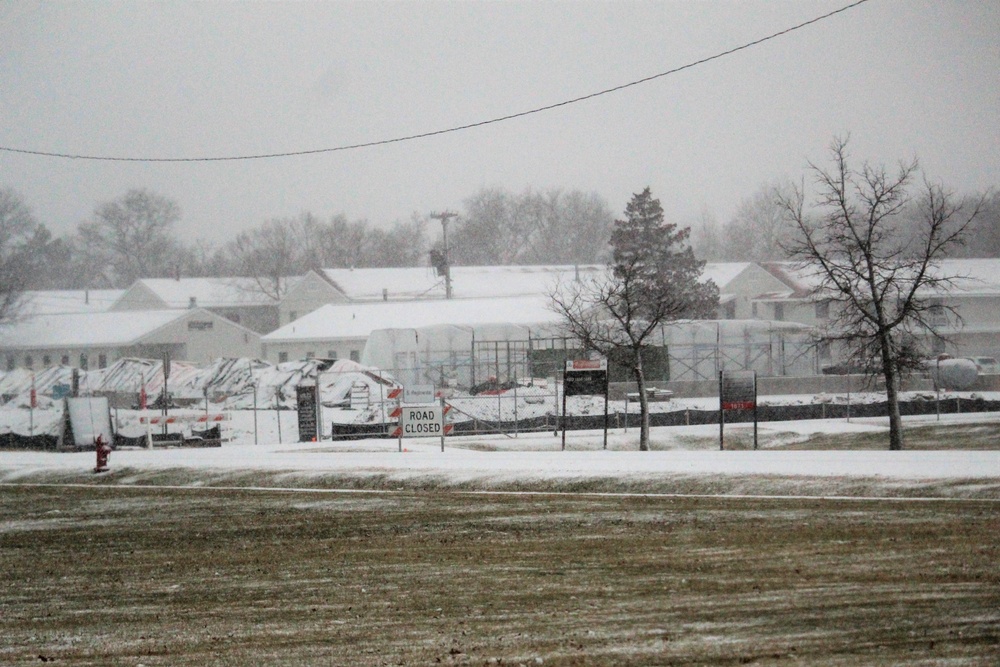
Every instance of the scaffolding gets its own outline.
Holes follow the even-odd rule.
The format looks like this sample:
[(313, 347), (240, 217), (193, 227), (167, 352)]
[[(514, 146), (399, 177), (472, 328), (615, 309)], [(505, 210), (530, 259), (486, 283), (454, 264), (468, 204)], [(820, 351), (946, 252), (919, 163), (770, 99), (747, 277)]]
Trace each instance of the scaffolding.
[[(410, 329), (386, 329), (372, 332), (361, 361), (366, 365), (385, 369), (404, 385), (431, 384), (440, 387), (470, 388), (488, 383), (505, 384), (560, 377), (567, 359), (578, 358), (584, 354), (575, 340), (560, 335), (550, 327), (503, 324), (483, 326), (443, 325)], [(752, 320), (720, 320), (716, 321), (681, 321), (662, 326), (643, 357), (648, 379), (656, 381), (716, 380), (721, 370), (754, 370), (762, 377), (815, 375), (820, 370), (811, 327), (795, 323)], [(630, 368), (611, 358), (612, 381), (631, 381)]]

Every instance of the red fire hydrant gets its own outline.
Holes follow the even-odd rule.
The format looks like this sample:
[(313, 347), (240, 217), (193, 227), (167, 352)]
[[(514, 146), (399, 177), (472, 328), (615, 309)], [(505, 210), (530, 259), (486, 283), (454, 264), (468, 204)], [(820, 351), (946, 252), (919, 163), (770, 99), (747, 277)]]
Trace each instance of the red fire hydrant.
[(112, 449), (110, 445), (104, 442), (102, 437), (99, 434), (95, 442), (96, 456), (96, 466), (94, 472), (97, 473), (103, 472), (109, 470), (108, 461), (110, 453)]

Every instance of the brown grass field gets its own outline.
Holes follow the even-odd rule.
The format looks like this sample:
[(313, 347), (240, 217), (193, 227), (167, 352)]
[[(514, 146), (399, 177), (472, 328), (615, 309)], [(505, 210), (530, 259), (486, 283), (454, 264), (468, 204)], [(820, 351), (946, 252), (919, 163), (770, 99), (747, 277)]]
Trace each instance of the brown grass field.
[(1000, 503), (990, 500), (657, 497), (574, 494), (476, 494), (438, 489), (340, 493), (129, 487), (109, 477), (90, 487), (0, 485), (0, 664), (115, 665), (788, 665), (1000, 665)]

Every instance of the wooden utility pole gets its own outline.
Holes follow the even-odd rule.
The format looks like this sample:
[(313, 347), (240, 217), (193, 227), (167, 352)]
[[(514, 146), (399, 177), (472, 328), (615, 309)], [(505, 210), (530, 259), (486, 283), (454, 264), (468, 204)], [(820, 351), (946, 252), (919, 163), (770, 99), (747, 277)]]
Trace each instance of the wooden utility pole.
[(443, 242), (444, 272), (446, 291), (446, 299), (452, 299), (452, 288), (450, 270), (450, 261), (447, 231), (448, 227), (448, 222), (451, 218), (458, 217), (457, 213), (451, 212), (447, 210), (441, 213), (431, 213), (430, 218), (441, 221), (443, 232)]

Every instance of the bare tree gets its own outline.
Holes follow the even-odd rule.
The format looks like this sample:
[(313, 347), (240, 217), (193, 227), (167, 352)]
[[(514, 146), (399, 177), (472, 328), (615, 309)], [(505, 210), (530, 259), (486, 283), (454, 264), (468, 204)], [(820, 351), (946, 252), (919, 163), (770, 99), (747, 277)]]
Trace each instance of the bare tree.
[(723, 230), (724, 246), (723, 254), (728, 261), (740, 261), (759, 262), (781, 259), (784, 254), (779, 243), (792, 229), (779, 203), (782, 197), (787, 198), (794, 188), (790, 183), (777, 182), (763, 185), (757, 192), (741, 201), (732, 219), (725, 225)]
[(706, 205), (702, 209), (693, 223), (690, 241), (692, 247), (698, 256), (708, 261), (726, 261), (722, 229), (715, 215)]
[(258, 227), (238, 235), (227, 247), (227, 253), (233, 264), (233, 269), (238, 276), (253, 278), (262, 293), (276, 300), (280, 299), (287, 289), (286, 277), (296, 273), (300, 246), (292, 222), (288, 220), (273, 219)]
[(980, 215), (970, 226), (967, 236), (968, 241), (960, 256), (969, 257), (984, 258), (988, 257), (995, 258), (1000, 257), (1000, 191), (994, 190), (988, 199)]
[(607, 237), (614, 218), (605, 201), (597, 194), (553, 189), (543, 192), (528, 189), (518, 196), (496, 187), (481, 190), (464, 202), (464, 212), (452, 238), (452, 254), (456, 263), (480, 265), (578, 263), (605, 261), (607, 256)]
[(563, 317), (567, 333), (579, 341), (584, 348), (629, 364), (638, 387), (641, 414), (640, 451), (649, 450), (649, 413), (643, 365), (643, 350), (652, 345), (656, 333), (664, 323), (683, 318), (711, 317), (718, 305), (718, 289), (713, 282), (699, 282), (705, 263), (696, 259), (688, 243), (689, 229), (666, 223), (661, 205), (647, 189), (635, 195), (627, 207), (625, 219), (615, 221), (611, 239), (613, 257), (604, 276), (557, 287), (551, 295), (553, 310)]
[(513, 264), (527, 246), (531, 231), (530, 221), (523, 210), (523, 202), (517, 197), (499, 188), (482, 189), (464, 202), (465, 212), (452, 236), (451, 251), (453, 262), (470, 265), (500, 265)]
[[(783, 244), (790, 257), (811, 270), (816, 286), (815, 298), (830, 302), (830, 320), (819, 334), (820, 340), (841, 346), (847, 352), (851, 361), (884, 380), (887, 396), (890, 430), (890, 450), (903, 449), (903, 436), (899, 406), (900, 375), (915, 366), (921, 354), (920, 340), (941, 335), (931, 313), (948, 307), (935, 299), (960, 276), (943, 275), (938, 262), (954, 247), (961, 244), (966, 227), (975, 219), (984, 202), (959, 200), (941, 186), (924, 181), (914, 209), (910, 209), (910, 188), (919, 170), (916, 160), (900, 164), (894, 172), (865, 162), (858, 171), (850, 167), (846, 138), (836, 138), (831, 145), (832, 168), (826, 169), (809, 163), (817, 185), (816, 202), (810, 211), (806, 211), (804, 187), (795, 188), (791, 194), (779, 196), (778, 201), (797, 233)], [(919, 212), (916, 220), (903, 215), (908, 209)]]
[(146, 190), (132, 189), (119, 199), (98, 205), (91, 221), (80, 225), (79, 232), (83, 253), (108, 267), (112, 274), (111, 281), (118, 286), (126, 287), (139, 278), (169, 276), (176, 268), (176, 252), (178, 245), (172, 234), (173, 226), (180, 218), (180, 208), (171, 200)]
[(36, 221), (31, 211), (23, 201), (19, 194), (8, 188), (0, 188), (0, 324), (15, 318), (21, 304), (23, 292), (29, 287), (49, 237), (47, 230)]

